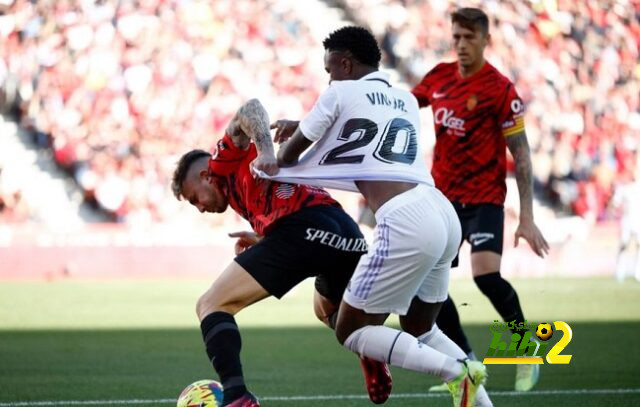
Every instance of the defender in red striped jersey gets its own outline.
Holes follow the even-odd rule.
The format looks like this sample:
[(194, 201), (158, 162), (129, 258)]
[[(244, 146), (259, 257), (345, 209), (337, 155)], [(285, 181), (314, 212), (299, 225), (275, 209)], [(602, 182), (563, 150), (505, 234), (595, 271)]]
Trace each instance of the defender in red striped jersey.
[[(334, 329), (341, 298), (361, 256), (367, 251), (367, 244), (357, 225), (328, 193), (320, 188), (262, 180), (253, 176), (252, 165), (271, 173), (278, 170), (270, 135), (268, 115), (258, 100), (252, 99), (239, 109), (211, 154), (202, 150), (192, 150), (181, 157), (174, 174), (171, 188), (178, 199), (185, 198), (201, 212), (222, 213), (230, 206), (250, 223), (255, 233), (243, 232), (230, 235), (239, 238), (235, 248), (237, 256), (199, 300), (196, 308), (207, 352), (224, 388), (224, 407), (260, 407), (257, 398), (247, 390), (240, 361), (240, 336), (234, 315), (244, 308), (271, 295), (280, 298), (296, 285), (308, 277), (316, 276), (314, 308), (317, 317), (330, 327)], [(361, 362), (370, 398), (375, 402), (384, 402), (391, 392), (392, 380), (387, 365), (372, 359)]]
[(432, 173), (437, 187), (452, 201), (468, 204), (485, 203), (503, 204), (506, 196), (506, 138), (524, 133), (523, 104), (511, 82), (501, 74), (489, 63), (485, 62), (479, 71), (468, 77), (463, 77), (460, 73), (458, 61), (447, 63), (441, 63), (431, 70), (412, 91), (418, 100), (420, 107), (432, 106), (437, 141), (435, 146)]
[[(319, 205), (339, 205), (325, 190), (305, 185), (272, 182), (256, 178), (251, 174), (250, 163), (256, 159), (258, 155), (255, 144), (251, 143), (246, 150), (236, 146), (229, 135), (225, 134), (223, 138), (219, 140), (208, 162), (208, 174), (211, 178), (222, 190), (226, 191), (228, 202), (232, 209), (249, 222), (256, 233), (263, 236), (278, 219), (304, 208)], [(212, 211), (203, 207), (203, 211)]]
[[(548, 244), (534, 222), (532, 206), (532, 182), (530, 153), (524, 128), (523, 104), (512, 83), (484, 59), (483, 52), (490, 39), (488, 18), (483, 11), (475, 8), (462, 8), (452, 14), (452, 32), (457, 61), (450, 63), (441, 63), (431, 70), (412, 91), (422, 107), (432, 105), (436, 135), (436, 141), (432, 173), (437, 187), (452, 201), (462, 225), (462, 237), (471, 244), (472, 273), (477, 286), (489, 299), (505, 321), (525, 322), (516, 291), (499, 273), (503, 241), (504, 213), (503, 206), (506, 193), (506, 147), (510, 150), (515, 160), (517, 185), (520, 197), (520, 222), (515, 234), (515, 245), (522, 236), (541, 258), (548, 250)], [(446, 334), (472, 357), (474, 356), (461, 326), (455, 305), (450, 297), (445, 301), (436, 322)], [(518, 365), (515, 387), (516, 391), (528, 391), (537, 383), (539, 371), (538, 365)]]

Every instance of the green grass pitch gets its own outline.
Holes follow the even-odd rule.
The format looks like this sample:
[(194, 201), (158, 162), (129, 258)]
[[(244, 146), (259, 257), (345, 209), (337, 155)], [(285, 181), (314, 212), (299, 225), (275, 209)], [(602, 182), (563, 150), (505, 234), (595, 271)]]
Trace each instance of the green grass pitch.
[[(208, 281), (123, 281), (4, 282), (0, 284), (0, 407), (92, 405), (172, 406), (182, 388), (194, 380), (217, 377), (207, 361), (194, 312), (196, 298), (210, 285)], [(490, 374), (488, 388), (496, 406), (640, 406), (640, 348), (640, 285), (634, 281), (618, 284), (608, 279), (554, 279), (518, 280), (513, 282), (519, 293), (528, 322), (566, 321), (573, 329), (573, 339), (562, 354), (573, 354), (570, 365), (543, 365), (540, 383), (531, 394), (513, 394), (514, 366), (488, 366)], [(238, 320), (243, 336), (243, 364), (248, 385), (262, 400), (262, 406), (372, 406), (367, 399), (356, 357), (338, 345), (331, 332), (314, 319), (311, 306), (312, 283), (307, 282), (280, 301), (267, 300), (239, 313)], [(477, 356), (483, 357), (491, 338), (489, 328), (498, 315), (469, 280), (452, 280), (452, 292)], [(451, 406), (450, 397), (426, 394), (427, 387), (437, 382), (434, 378), (393, 368), (394, 394), (385, 406)], [(559, 332), (551, 340), (552, 344), (560, 338)]]

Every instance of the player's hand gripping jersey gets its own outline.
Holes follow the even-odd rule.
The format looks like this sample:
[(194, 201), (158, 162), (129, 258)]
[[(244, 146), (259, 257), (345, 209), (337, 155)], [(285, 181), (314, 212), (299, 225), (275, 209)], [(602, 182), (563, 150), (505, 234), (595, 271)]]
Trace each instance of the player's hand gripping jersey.
[(255, 145), (251, 143), (248, 150), (243, 150), (234, 145), (229, 136), (225, 135), (223, 139), (219, 140), (216, 147), (212, 152), (212, 157), (209, 162), (209, 169), (212, 174), (219, 182), (228, 195), (229, 205), (241, 216), (249, 222), (256, 233), (263, 235), (268, 232), (271, 225), (277, 220), (302, 208), (318, 205), (339, 205), (327, 192), (321, 189), (303, 185), (298, 185), (258, 179), (251, 174), (249, 164), (257, 157), (257, 151)]
[(457, 62), (437, 64), (412, 91), (418, 100), (420, 107), (431, 105), (434, 117), (436, 140), (432, 171), (436, 186), (452, 201), (468, 204), (481, 203), (491, 203), (503, 205), (506, 193), (506, 145), (505, 138), (524, 131), (523, 112), (523, 104), (512, 83), (487, 62), (477, 73), (468, 78), (463, 78), (459, 75)]
[(354, 191), (358, 191), (353, 180), (381, 180), (413, 182), (434, 185), (427, 171), (419, 138), (420, 132), (417, 101), (411, 93), (392, 87), (388, 81), (388, 75), (377, 71), (356, 80), (333, 81), (328, 88), (319, 98), (312, 110), (298, 125), (306, 138), (317, 143), (303, 156), (294, 168), (281, 168), (275, 179)]

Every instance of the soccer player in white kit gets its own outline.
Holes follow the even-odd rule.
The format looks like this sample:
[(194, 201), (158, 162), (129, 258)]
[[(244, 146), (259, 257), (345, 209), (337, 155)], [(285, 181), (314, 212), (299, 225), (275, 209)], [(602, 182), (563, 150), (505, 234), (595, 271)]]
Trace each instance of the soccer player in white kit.
[[(300, 123), (281, 119), (271, 126), (276, 129), (275, 141), (283, 143), (278, 153), (279, 171), (271, 179), (359, 191), (375, 214), (377, 223), (373, 245), (361, 259), (343, 297), (337, 321), (336, 334), (340, 344), (361, 355), (407, 369), (436, 375), (448, 384), (456, 406), (473, 406), (477, 392), (477, 405), (492, 405), (482, 385), (486, 379), (486, 368), (479, 362), (466, 360), (466, 354), (434, 325), (436, 315), (447, 296), (450, 264), (457, 252), (461, 239), (460, 223), (451, 204), (435, 187), (424, 162), (420, 144), (420, 132), (417, 101), (411, 93), (391, 86), (387, 75), (378, 71), (381, 54), (375, 39), (365, 28), (349, 26), (335, 31), (324, 40), (326, 69), (331, 79), (329, 88), (320, 96), (312, 110)], [(390, 312), (398, 314), (403, 332), (383, 325)], [(254, 170), (263, 177), (263, 170), (258, 163)], [(312, 145), (312, 149), (299, 158)]]
[(628, 266), (630, 263), (636, 280), (640, 283), (640, 173), (640, 168), (635, 178), (630, 174), (622, 176), (623, 180), (620, 184), (616, 186), (614, 194), (611, 200), (611, 205), (621, 211), (620, 226), (620, 241), (616, 265), (616, 279), (620, 282), (624, 281), (628, 273)]

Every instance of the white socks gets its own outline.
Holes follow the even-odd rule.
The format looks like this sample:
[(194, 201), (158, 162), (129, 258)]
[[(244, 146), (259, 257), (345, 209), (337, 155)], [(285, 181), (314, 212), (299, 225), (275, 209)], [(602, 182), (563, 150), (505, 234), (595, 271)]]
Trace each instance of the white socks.
[(434, 324), (431, 330), (418, 337), (419, 341), (437, 350), (457, 359), (466, 359), (467, 357), (464, 351), (440, 330), (438, 326)]
[[(385, 326), (366, 326), (355, 331), (345, 341), (344, 346), (360, 355), (395, 366), (410, 370), (436, 375), (446, 382), (455, 379), (463, 370), (460, 362), (422, 342), (410, 334)], [(462, 358), (466, 357), (463, 352)]]
[[(434, 349), (457, 359), (465, 359), (467, 356), (461, 348), (448, 337), (434, 324), (431, 330), (419, 337), (418, 340)], [(477, 391), (476, 396), (475, 406), (493, 406), (485, 389), (484, 386), (480, 386)]]

